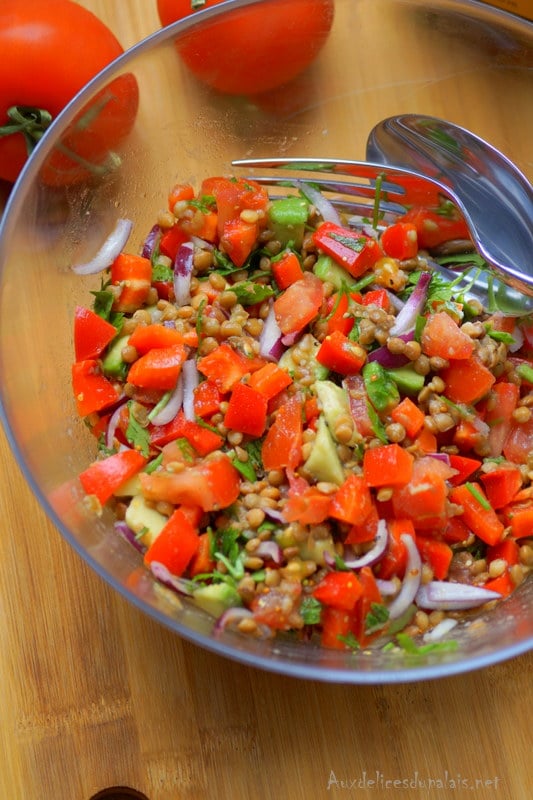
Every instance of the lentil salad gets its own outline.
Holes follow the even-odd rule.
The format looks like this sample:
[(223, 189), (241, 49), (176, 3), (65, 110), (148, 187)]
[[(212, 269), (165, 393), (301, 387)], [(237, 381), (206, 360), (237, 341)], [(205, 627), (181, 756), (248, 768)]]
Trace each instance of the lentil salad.
[(176, 184), (138, 256), (124, 251), (130, 226), (107, 241), (93, 263), (74, 268), (82, 274), (105, 271), (91, 307), (77, 307), (74, 328), (73, 389), (77, 408), (98, 441), (98, 458), (79, 477), (91, 507), (113, 505), (117, 531), (132, 542), (155, 577), (213, 615), (216, 634), (229, 627), (251, 636), (293, 635), (339, 649), (375, 646), (417, 648), (411, 637), (424, 635), (426, 648), (453, 646), (453, 641), (440, 641), (464, 614), (503, 600), (527, 577), (533, 564), (533, 319), (482, 307), (434, 270), (430, 256), (453, 240), (469, 239), (463, 220), (447, 202), (431, 208), (414, 207), (393, 223), (342, 217), (326, 202), (314, 203), (301, 192), (273, 200), (261, 185), (243, 178), (207, 178), (197, 192), (188, 184)]

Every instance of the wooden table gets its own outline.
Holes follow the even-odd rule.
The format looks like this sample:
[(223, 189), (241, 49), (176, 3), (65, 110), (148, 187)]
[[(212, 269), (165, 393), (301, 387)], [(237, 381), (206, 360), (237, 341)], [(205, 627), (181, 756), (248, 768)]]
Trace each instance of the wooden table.
[[(0, 797), (6, 800), (89, 800), (101, 790), (115, 786), (133, 787), (151, 800), (176, 800), (353, 797), (468, 797), (513, 800), (529, 797), (532, 786), (529, 691), (532, 660), (529, 655), (476, 673), (435, 682), (379, 687), (347, 687), (304, 682), (250, 669), (200, 650), (168, 632), (118, 596), (71, 550), (43, 514), (17, 468), (3, 433), (0, 437), (0, 654)], [(158, 27), (154, 0), (84, 0), (81, 4), (95, 11), (128, 46)], [(438, 788), (447, 781), (448, 791)]]

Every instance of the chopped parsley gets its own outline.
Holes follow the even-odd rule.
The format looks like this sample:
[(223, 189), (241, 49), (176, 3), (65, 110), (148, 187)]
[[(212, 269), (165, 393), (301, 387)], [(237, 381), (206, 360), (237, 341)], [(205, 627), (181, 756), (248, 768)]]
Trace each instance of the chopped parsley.
[(305, 625), (313, 625), (319, 623), (321, 619), (322, 605), (317, 599), (311, 596), (307, 596), (302, 601), (300, 608), (300, 613)]

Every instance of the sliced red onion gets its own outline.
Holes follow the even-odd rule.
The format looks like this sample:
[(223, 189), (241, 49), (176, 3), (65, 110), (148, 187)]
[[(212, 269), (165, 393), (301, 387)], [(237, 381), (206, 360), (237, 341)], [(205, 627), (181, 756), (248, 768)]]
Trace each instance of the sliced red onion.
[(190, 237), (193, 244), (200, 249), (207, 250), (214, 250), (214, 245), (211, 243), (194, 235)]
[(457, 620), (450, 618), (446, 618), (437, 624), (434, 628), (423, 635), (423, 640), (426, 642), (432, 642), (440, 640), (458, 624)]
[(152, 227), (143, 244), (141, 254), (143, 258), (151, 259), (154, 252), (156, 246), (162, 234), (162, 228), (157, 224)]
[(523, 347), (525, 339), (521, 329), (515, 325), (511, 335), (513, 336), (514, 342), (508, 346), (509, 351), (513, 353), (517, 352)]
[(193, 259), (194, 247), (191, 242), (186, 242), (179, 247), (174, 260), (173, 266), (174, 276), (173, 285), (175, 296), (175, 302), (177, 306), (187, 305), (191, 301), (190, 287), (193, 268)]
[(285, 523), (286, 521), (282, 512), (278, 509), (273, 509), (266, 507), (263, 509), (265, 514), (268, 518), (278, 522)]
[(440, 453), (442, 452), (436, 453), (437, 452), (433, 453), (427, 453), (427, 456), (435, 459), (449, 466), (451, 465), (450, 458), (448, 453)]
[(388, 530), (385, 520), (379, 519), (377, 527), (377, 531), (372, 548), (359, 557), (350, 557), (345, 555), (343, 559), (346, 566), (350, 569), (356, 569), (371, 565), (377, 562), (383, 554), (387, 546), (388, 538)]
[(263, 559), (267, 559), (277, 564), (281, 564), (283, 558), (280, 546), (275, 541), (262, 541), (257, 548), (253, 551), (253, 555)]
[(502, 595), (499, 593), (480, 586), (442, 581), (433, 581), (419, 587), (416, 597), (416, 604), (425, 609), (448, 610), (452, 611), (472, 609), (493, 600), (501, 599)]
[(397, 594), (398, 590), (398, 587), (395, 581), (392, 580), (376, 579), (376, 583), (381, 595), (385, 597), (391, 597)]
[(367, 361), (372, 362), (377, 362), (386, 369), (393, 369), (402, 367), (409, 363), (409, 359), (404, 355), (391, 353), (387, 347), (383, 346), (373, 351), (370, 352), (367, 357)]
[(329, 199), (328, 199), (317, 189), (312, 185), (299, 181), (295, 181), (295, 185), (309, 202), (312, 203), (324, 221), (342, 225), (340, 217), (337, 211)]
[(150, 564), (150, 568), (152, 573), (156, 579), (168, 587), (173, 589), (180, 594), (187, 596), (192, 596), (191, 583), (190, 581), (180, 578), (171, 574), (167, 567), (163, 564), (153, 560)]
[(195, 421), (194, 397), (194, 393), (199, 383), (200, 378), (195, 358), (190, 358), (185, 361), (182, 367), (183, 389), (183, 409), (186, 420)]
[(183, 402), (184, 393), (182, 376), (180, 375), (174, 389), (173, 389), (167, 402), (161, 410), (154, 416), (150, 420), (154, 426), (162, 426), (167, 424), (175, 418), (182, 406)]
[(141, 542), (136, 536), (133, 530), (123, 521), (117, 521), (114, 525), (114, 530), (137, 550), (142, 553), (146, 550), (145, 546)]
[(362, 233), (363, 233), (370, 238), (378, 239), (380, 233), (379, 229), (375, 228), (371, 225), (365, 222), (362, 226)]
[(408, 552), (405, 576), (398, 594), (388, 607), (389, 615), (389, 619), (394, 620), (402, 615), (413, 601), (420, 587), (422, 567), (421, 559), (414, 538), (409, 534), (401, 534), (400, 539), (404, 544)]
[(112, 413), (108, 421), (105, 438), (106, 447), (111, 450), (114, 446), (114, 441), (122, 407), (128, 400), (125, 396), (120, 403), (116, 407)]
[(290, 347), (294, 345), (302, 335), (302, 330), (297, 330), (299, 331), (294, 331), (289, 333), (282, 336), (281, 341), (282, 345), (286, 347)]
[(79, 275), (86, 275), (95, 274), (111, 266), (111, 265), (124, 248), (129, 237), (133, 226), (133, 221), (126, 219), (119, 219), (110, 235), (106, 239), (94, 257), (88, 262), (71, 267), (75, 273)]
[[(241, 621), (254, 619), (253, 613), (248, 609), (240, 607), (231, 607), (224, 612), (216, 621), (213, 631), (215, 636), (222, 634), (227, 628), (236, 628)], [(274, 632), (268, 625), (256, 622), (257, 627), (254, 635), (264, 639), (273, 638)]]
[(423, 310), (427, 297), (428, 287), (432, 276), (430, 272), (423, 271), (411, 295), (397, 316), (394, 324), (389, 332), (390, 336), (398, 336), (414, 329), (417, 318)]
[(385, 290), (390, 303), (392, 307), (396, 309), (397, 312), (401, 311), (405, 304), (393, 291)]
[(264, 322), (262, 330), (259, 338), (260, 352), (262, 357), (272, 361), (278, 361), (285, 349), (282, 343), (282, 333), (277, 322), (274, 311), (273, 305), (271, 302), (268, 314)]

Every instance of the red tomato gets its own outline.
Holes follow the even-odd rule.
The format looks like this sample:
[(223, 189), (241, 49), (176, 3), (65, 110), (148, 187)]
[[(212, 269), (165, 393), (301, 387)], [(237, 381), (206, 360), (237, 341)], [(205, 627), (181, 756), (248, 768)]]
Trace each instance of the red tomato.
[[(202, 30), (193, 32), (178, 43), (177, 48), (183, 61), (197, 77), (217, 90), (232, 94), (253, 94), (263, 92), (288, 82), (304, 70), (316, 57), (327, 39), (333, 22), (334, 0), (264, 0), (256, 5), (212, 22)], [(196, 10), (215, 6), (223, 0), (206, 0), (193, 10), (191, 0), (157, 0), (159, 17), (164, 26), (188, 16)]]
[[(1, 0), (0, 14), (0, 126), (13, 124), (6, 112), (13, 107), (27, 107), (26, 113), (33, 121), (44, 109), (53, 119), (84, 85), (102, 69), (123, 52), (121, 45), (108, 28), (92, 13), (71, 0), (24, 0)], [(105, 87), (72, 124), (63, 143), (67, 148), (98, 167), (133, 126), (138, 102), (138, 87), (133, 75), (123, 75)], [(27, 158), (28, 152), (22, 132), (0, 136), (0, 178), (14, 183)], [(54, 184), (63, 185), (87, 177), (87, 171), (63, 152), (54, 153), (42, 179)], [(46, 123), (35, 128), (34, 145)]]
[(301, 330), (312, 320), (316, 317), (324, 299), (323, 282), (312, 273), (306, 271), (303, 278), (290, 285), (274, 302), (274, 311), (279, 327), (283, 334), (293, 333)]

